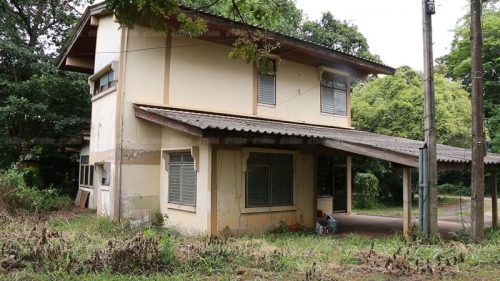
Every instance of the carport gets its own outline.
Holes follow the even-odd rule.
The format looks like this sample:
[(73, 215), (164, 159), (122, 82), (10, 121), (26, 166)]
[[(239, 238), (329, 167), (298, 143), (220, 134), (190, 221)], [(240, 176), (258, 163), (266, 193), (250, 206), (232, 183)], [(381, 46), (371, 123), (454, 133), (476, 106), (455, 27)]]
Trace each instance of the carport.
[[(419, 166), (419, 151), (425, 144), (420, 141), (349, 129), (282, 121), (250, 116), (232, 115), (182, 109), (170, 107), (141, 104), (135, 103), (135, 117), (206, 139), (214, 143), (221, 143), (229, 144), (236, 140), (248, 143), (248, 139), (265, 138), (270, 141), (258, 145), (277, 146), (283, 146), (291, 144), (300, 149), (309, 151), (313, 154), (318, 155), (326, 151), (342, 152), (347, 155), (357, 155), (371, 157), (399, 165), (403, 167), (403, 232), (407, 234), (412, 224), (411, 211), (411, 196), (412, 192), (411, 169)], [(471, 162), (471, 150), (467, 149), (438, 144), (437, 149), (438, 169), (465, 169)], [(500, 167), (500, 154), (488, 154), (485, 158), (485, 167), (492, 172), (492, 194), (496, 199), (497, 182), (495, 176), (497, 171)], [(350, 212), (352, 188), (350, 182), (347, 182), (347, 212)], [(347, 167), (348, 180), (351, 181), (351, 169), (349, 161)], [(497, 205), (493, 204), (493, 213), (497, 214)], [(497, 220), (496, 215), (493, 219), (494, 225)]]

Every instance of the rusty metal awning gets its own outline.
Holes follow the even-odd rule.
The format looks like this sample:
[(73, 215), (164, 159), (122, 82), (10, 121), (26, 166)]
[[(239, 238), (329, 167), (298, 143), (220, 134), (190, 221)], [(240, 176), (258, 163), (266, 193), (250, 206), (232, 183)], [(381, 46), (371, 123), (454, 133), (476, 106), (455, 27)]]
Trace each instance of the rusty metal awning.
[[(167, 107), (135, 104), (135, 113), (136, 117), (194, 135), (202, 137), (207, 135), (206, 132), (215, 130), (281, 136), (285, 136), (318, 139), (323, 146), (352, 153), (376, 158), (413, 167), (418, 167), (418, 161), (419, 149), (425, 144), (421, 141), (408, 139), (349, 129), (275, 120), (256, 117), (225, 114), (197, 111)], [(471, 150), (445, 145), (438, 144), (437, 149), (438, 164), (466, 164), (471, 162)], [(485, 158), (485, 165), (500, 165), (500, 154), (489, 153)]]

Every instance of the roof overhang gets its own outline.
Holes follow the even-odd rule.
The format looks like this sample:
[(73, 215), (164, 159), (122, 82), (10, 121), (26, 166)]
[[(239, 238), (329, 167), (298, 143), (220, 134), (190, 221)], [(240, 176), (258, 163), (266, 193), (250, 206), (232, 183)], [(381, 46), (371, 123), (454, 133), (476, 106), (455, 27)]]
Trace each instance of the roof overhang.
[[(138, 118), (164, 126), (195, 136), (208, 138), (219, 137), (251, 136), (297, 138), (304, 141), (301, 143), (293, 142), (294, 145), (318, 145), (355, 155), (359, 155), (371, 157), (410, 167), (418, 167), (419, 150), (424, 146), (423, 142), (350, 129), (275, 120), (251, 116), (244, 116), (189, 110), (170, 107), (134, 104), (136, 118)], [(467, 149), (438, 144), (437, 149), (437, 155), (438, 165), (442, 168), (459, 168), (464, 169), (469, 167), (471, 160), (471, 150)], [(500, 154), (489, 153), (485, 158), (485, 164), (491, 167), (500, 167)]]
[[(354, 76), (364, 78), (370, 74), (394, 74), (395, 69), (380, 63), (364, 59), (331, 49), (313, 42), (256, 27), (238, 22), (202, 11), (197, 11), (187, 7), (180, 7), (183, 11), (203, 19), (207, 22), (209, 32), (197, 39), (208, 41), (231, 46), (238, 37), (232, 30), (246, 30), (263, 34), (268, 42), (280, 43), (280, 47), (274, 53), (283, 59), (317, 67), (324, 66), (335, 68), (350, 73)], [(68, 41), (62, 50), (57, 60), (57, 65), (60, 69), (88, 73), (92, 73), (94, 63), (97, 31), (97, 27), (93, 20), (97, 17), (110, 14), (106, 9), (105, 1), (88, 7), (77, 24)], [(169, 23), (175, 26), (179, 24), (172, 18)]]
[(94, 17), (102, 16), (110, 13), (106, 9), (105, 1), (97, 4), (87, 7), (71, 34), (67, 42), (62, 49), (56, 61), (57, 66), (59, 69), (72, 71), (92, 74), (94, 71), (94, 67), (97, 31), (97, 26), (93, 21)]

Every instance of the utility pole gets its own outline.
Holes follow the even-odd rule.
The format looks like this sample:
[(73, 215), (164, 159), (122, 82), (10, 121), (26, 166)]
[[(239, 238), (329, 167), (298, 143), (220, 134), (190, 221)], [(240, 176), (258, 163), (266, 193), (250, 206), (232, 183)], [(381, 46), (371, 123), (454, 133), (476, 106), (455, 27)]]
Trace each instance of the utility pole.
[(437, 139), (435, 112), (434, 73), (432, 39), (432, 15), (435, 14), (435, 5), (434, 0), (422, 0), (424, 57), (424, 78), (425, 100), (424, 118), (425, 130), (425, 140), (426, 148), (422, 152), (426, 154), (424, 163), (420, 172), (426, 175), (423, 185), (423, 192), (422, 196), (423, 204), (423, 216), (422, 220), (423, 232), (427, 235), (436, 235), (438, 230), (437, 221), (437, 159), (436, 155)]
[(471, 210), (471, 233), (473, 241), (478, 241), (483, 237), (484, 229), (484, 159), (485, 152), (484, 129), (483, 83), (482, 36), (481, 16), (482, 12), (482, 0), (471, 0), (471, 74), (472, 96), (472, 140), (473, 138), (472, 151), (471, 181), (472, 187)]

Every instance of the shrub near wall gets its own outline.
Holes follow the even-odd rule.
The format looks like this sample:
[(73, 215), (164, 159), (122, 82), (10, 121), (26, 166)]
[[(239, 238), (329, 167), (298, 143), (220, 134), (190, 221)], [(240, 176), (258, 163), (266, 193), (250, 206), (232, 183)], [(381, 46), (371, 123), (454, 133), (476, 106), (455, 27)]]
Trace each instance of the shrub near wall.
[(379, 185), (379, 181), (375, 175), (371, 173), (357, 173), (354, 179), (354, 188), (357, 194), (355, 198), (354, 207), (357, 208), (368, 208), (373, 207), (376, 203), (376, 201), (380, 191)]
[(43, 212), (52, 211), (67, 207), (71, 204), (71, 200), (69, 197), (60, 195), (54, 188), (50, 188), (41, 190), (36, 187), (28, 186), (25, 181), (26, 171), (16, 167), (17, 166), (13, 166), (7, 170), (0, 170), (0, 205), (7, 209), (7, 211), (13, 212), (24, 211), (30, 211)]

